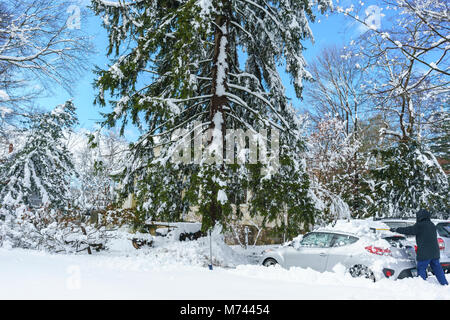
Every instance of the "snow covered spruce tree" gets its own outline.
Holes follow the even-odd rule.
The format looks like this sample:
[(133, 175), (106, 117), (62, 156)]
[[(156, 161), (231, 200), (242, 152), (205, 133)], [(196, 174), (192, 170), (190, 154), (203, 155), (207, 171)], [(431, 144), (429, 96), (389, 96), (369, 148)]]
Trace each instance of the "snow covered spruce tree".
[[(107, 105), (109, 93), (114, 110), (106, 115), (105, 123), (111, 127), (122, 122), (122, 129), (130, 121), (144, 132), (133, 148), (132, 158), (123, 175), (124, 196), (134, 192), (137, 198), (138, 209), (154, 218), (180, 218), (195, 206), (202, 217), (203, 228), (207, 229), (218, 222), (226, 225), (233, 213), (231, 203), (238, 204), (248, 186), (254, 199), (250, 204), (261, 203), (262, 192), (268, 197), (269, 188), (284, 187), (273, 192), (287, 190), (290, 184), (305, 192), (287, 193), (260, 213), (265, 214), (270, 211), (269, 220), (280, 220), (285, 206), (302, 203), (298, 210), (304, 209), (304, 214), (313, 214), (306, 192), (308, 185), (304, 169), (295, 153), (302, 142), (296, 131), (295, 115), (288, 103), (278, 69), (283, 63), (291, 77), (297, 96), (301, 96), (303, 81), (310, 77), (306, 71), (301, 41), (313, 37), (308, 25), (308, 18), (314, 20), (313, 9), (326, 10), (331, 4), (329, 0), (307, 1), (220, 0), (216, 1), (192, 0), (118, 1), (92, 0), (92, 6), (96, 14), (102, 16), (109, 38), (108, 54), (115, 56), (108, 70), (98, 70), (99, 77), (96, 84), (100, 91), (96, 103)], [(237, 150), (227, 130), (241, 130), (251, 133), (255, 141), (277, 144), (275, 131), (279, 132), (281, 151), (280, 163), (290, 168), (268, 175), (272, 168), (270, 160), (264, 164), (263, 173), (242, 163), (230, 160)], [(257, 179), (259, 183), (249, 184), (250, 179)], [(267, 179), (265, 187), (261, 187), (263, 178)], [(261, 159), (266, 153), (257, 151)]]
[(63, 130), (71, 128), (78, 121), (75, 112), (75, 106), (69, 101), (63, 105), (59, 105), (52, 112), (36, 115), (31, 121), (31, 126), (26, 134), (28, 138), (23, 148), (8, 159), (2, 171), (0, 180), (4, 182), (0, 187), (0, 205), (7, 207), (16, 207), (20, 205), (32, 206), (34, 201), (40, 203), (44, 206), (52, 207), (64, 211), (68, 209), (71, 176), (75, 174), (72, 156), (63, 141)]

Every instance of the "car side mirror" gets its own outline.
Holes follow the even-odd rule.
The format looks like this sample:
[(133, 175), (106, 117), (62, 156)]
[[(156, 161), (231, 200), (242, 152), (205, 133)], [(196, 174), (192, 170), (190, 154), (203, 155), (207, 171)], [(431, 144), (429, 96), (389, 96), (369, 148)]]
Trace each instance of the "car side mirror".
[(289, 246), (295, 248), (295, 249), (299, 249), (301, 246), (301, 244), (300, 243), (303, 238), (302, 236), (299, 236), (295, 238), (291, 241), (285, 244), (285, 246)]
[(298, 250), (302, 247), (301, 242), (302, 241), (297, 241), (293, 242), (293, 248), (297, 250)]

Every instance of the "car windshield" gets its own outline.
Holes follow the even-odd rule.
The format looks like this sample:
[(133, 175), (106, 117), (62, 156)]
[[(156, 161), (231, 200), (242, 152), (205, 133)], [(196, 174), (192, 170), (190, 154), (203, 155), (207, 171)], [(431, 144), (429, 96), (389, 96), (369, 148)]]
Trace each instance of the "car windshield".
[(437, 224), (436, 228), (440, 236), (445, 237), (450, 237), (450, 223), (440, 223), (438, 224)]
[(339, 247), (349, 245), (354, 243), (359, 240), (357, 239), (359, 238), (347, 235), (335, 234), (332, 244), (332, 247)]

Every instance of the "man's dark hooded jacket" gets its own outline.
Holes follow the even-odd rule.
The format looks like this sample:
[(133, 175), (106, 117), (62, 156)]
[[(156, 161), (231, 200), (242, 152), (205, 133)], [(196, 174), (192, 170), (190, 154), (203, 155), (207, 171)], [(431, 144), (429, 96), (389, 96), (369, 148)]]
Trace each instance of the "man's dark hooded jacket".
[(417, 260), (420, 261), (426, 260), (439, 259), (440, 255), (439, 246), (437, 240), (437, 233), (435, 225), (430, 221), (431, 214), (426, 210), (420, 210), (417, 214), (417, 222), (413, 226), (396, 228), (395, 231), (402, 234), (409, 235), (416, 235), (417, 251)]

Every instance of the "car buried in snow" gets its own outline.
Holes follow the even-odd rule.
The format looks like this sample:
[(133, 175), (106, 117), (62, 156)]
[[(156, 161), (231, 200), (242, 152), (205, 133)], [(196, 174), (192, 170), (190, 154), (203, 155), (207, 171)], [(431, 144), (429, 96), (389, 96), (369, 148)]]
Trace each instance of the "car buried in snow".
[(196, 240), (201, 237), (205, 237), (205, 233), (201, 231), (201, 223), (195, 222), (162, 222), (149, 220), (145, 222), (144, 233), (136, 233), (131, 239), (133, 247), (137, 249), (144, 247), (152, 247), (155, 239), (156, 240), (163, 237), (175, 241), (185, 241)]
[(297, 267), (308, 268), (321, 272), (332, 271), (340, 264), (352, 277), (364, 277), (376, 281), (384, 278), (395, 279), (417, 276), (414, 248), (407, 243), (405, 237), (391, 233), (386, 225), (378, 223), (375, 225), (365, 220), (359, 220), (343, 221), (339, 220), (335, 225), (329, 228), (322, 228), (298, 237), (275, 250), (269, 250), (263, 254), (260, 262), (265, 266), (279, 265), (285, 268)]

